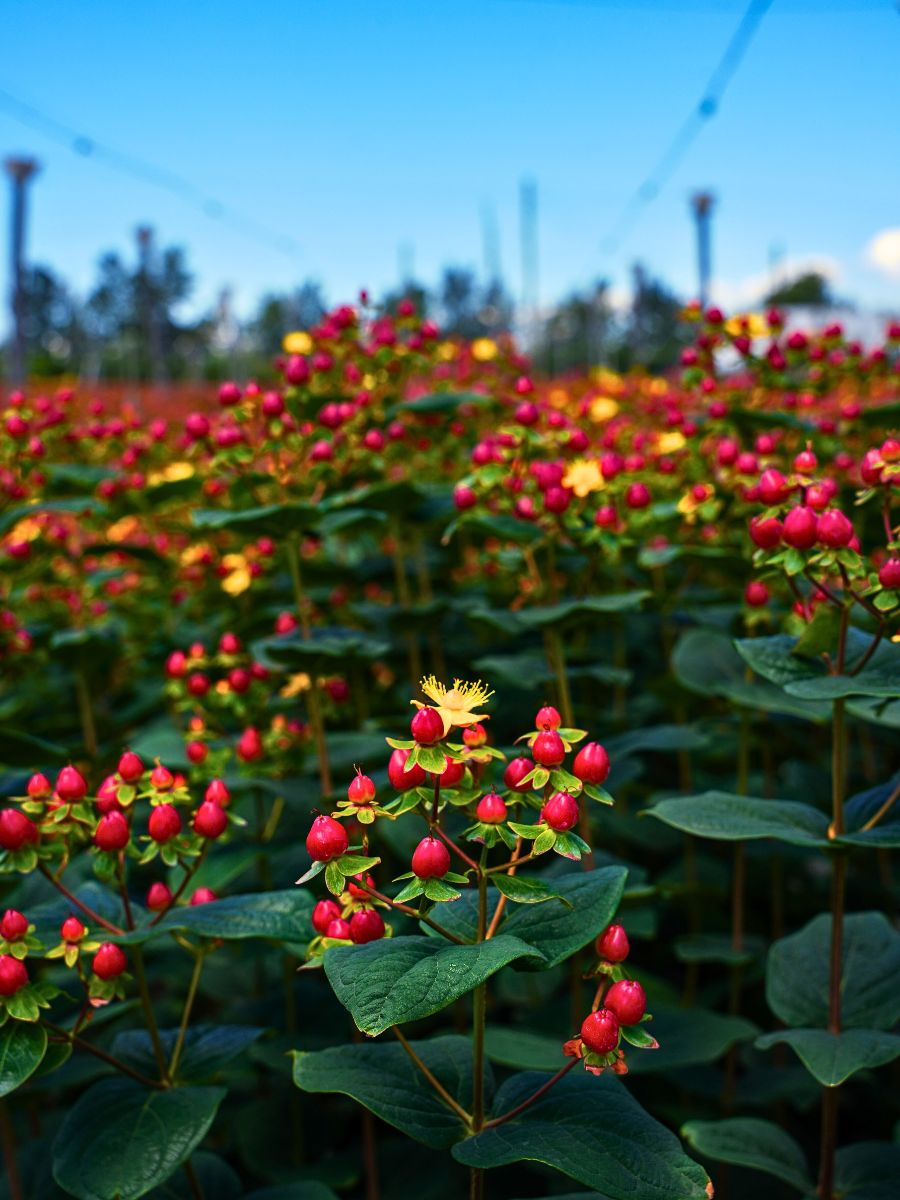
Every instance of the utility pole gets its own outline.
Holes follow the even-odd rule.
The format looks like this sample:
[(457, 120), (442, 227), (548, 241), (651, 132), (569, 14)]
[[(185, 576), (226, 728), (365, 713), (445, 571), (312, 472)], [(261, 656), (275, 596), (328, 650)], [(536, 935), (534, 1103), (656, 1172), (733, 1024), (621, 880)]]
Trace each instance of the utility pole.
[(710, 231), (712, 211), (715, 203), (715, 197), (711, 192), (701, 191), (692, 194), (690, 203), (696, 224), (698, 265), (698, 297), (701, 307), (705, 309), (709, 301), (709, 288), (711, 276), (711, 235)]
[(522, 281), (521, 286), (521, 304), (520, 325), (527, 348), (532, 348), (537, 339), (537, 328), (539, 317), (539, 287), (537, 207), (538, 203), (537, 182), (532, 178), (524, 178), (520, 184), (520, 237)]
[(25, 245), (27, 184), (40, 168), (37, 160), (25, 158), (10, 158), (5, 161), (4, 167), (12, 183), (11, 238), (11, 308), (13, 320), (13, 330), (9, 376), (15, 384), (25, 383), (27, 361), (26, 308), (24, 249)]
[(481, 207), (482, 256), (485, 280), (488, 285), (500, 282), (502, 277), (499, 231), (496, 212), (492, 204), (485, 202)]
[(159, 308), (154, 256), (154, 240), (152, 226), (140, 226), (135, 230), (138, 250), (140, 290), (139, 295), (139, 306), (150, 376), (154, 383), (161, 384), (165, 382), (166, 375), (159, 318)]

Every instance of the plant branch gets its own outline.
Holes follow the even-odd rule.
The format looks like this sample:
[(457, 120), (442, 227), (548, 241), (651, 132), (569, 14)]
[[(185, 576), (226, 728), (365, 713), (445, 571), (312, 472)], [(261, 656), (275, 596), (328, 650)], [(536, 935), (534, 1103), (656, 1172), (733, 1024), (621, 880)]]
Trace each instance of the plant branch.
[(363, 890), (370, 895), (394, 909), (424, 923), (449, 940), (459, 945), (465, 945), (470, 944), (462, 938), (452, 933), (426, 915), (421, 913), (411, 906), (402, 903), (398, 903), (382, 893), (370, 887), (361, 881), (356, 881), (355, 886)]
[(571, 1058), (567, 1063), (529, 1097), (517, 1106), (501, 1116), (488, 1121), (481, 1127), (485, 1129), (494, 1128), (512, 1119), (528, 1108), (565, 1076), (578, 1062), (578, 1058)]
[(472, 1117), (451, 1095), (434, 1075), (415, 1051), (400, 1030), (395, 1024), (391, 1029), (411, 1060), (444, 1102), (449, 1107), (460, 1117), (467, 1127), (471, 1127)]
[(44, 863), (38, 863), (39, 870), (61, 894), (84, 913), (89, 919), (115, 936), (124, 936), (126, 931), (101, 917), (98, 913), (83, 902), (62, 883), (49, 869)]
[(195, 953), (195, 961), (183, 1010), (178, 1033), (168, 1069), (168, 1076), (174, 1079), (183, 1049), (189, 1022), (198, 987), (206, 954), (203, 950)]
[(75, 1033), (54, 1024), (47, 1020), (42, 1018), (42, 1024), (58, 1037), (91, 1054), (146, 1087), (158, 1090), (164, 1090), (167, 1085), (161, 1082), (147, 1077), (113, 1055), (92, 1044)]

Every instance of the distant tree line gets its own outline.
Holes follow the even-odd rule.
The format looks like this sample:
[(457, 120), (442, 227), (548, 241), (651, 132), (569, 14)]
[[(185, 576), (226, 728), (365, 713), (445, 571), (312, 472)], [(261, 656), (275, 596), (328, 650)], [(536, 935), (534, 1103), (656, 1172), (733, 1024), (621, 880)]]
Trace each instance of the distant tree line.
[[(212, 311), (193, 321), (181, 315), (195, 284), (183, 247), (172, 246), (132, 263), (113, 251), (99, 259), (96, 280), (85, 296), (76, 296), (65, 281), (47, 266), (33, 266), (25, 278), (29, 370), (33, 376), (77, 375), (90, 379), (157, 380), (216, 379), (232, 374), (267, 376), (287, 331), (312, 327), (325, 314), (328, 302), (319, 283), (306, 280), (289, 292), (264, 294), (250, 320), (236, 321), (226, 292)], [(657, 372), (675, 363), (687, 335), (678, 322), (682, 300), (640, 265), (633, 267), (631, 294), (626, 307), (613, 305), (608, 282), (600, 280), (537, 314), (528, 314), (523, 328), (517, 329), (515, 304), (501, 280), (483, 281), (467, 267), (448, 266), (435, 288), (410, 279), (376, 301), (387, 311), (395, 311), (400, 299), (410, 298), (450, 336), (473, 338), (514, 331), (526, 340), (538, 367), (549, 374), (561, 374), (603, 364), (622, 370), (638, 365)], [(832, 302), (824, 277), (810, 273), (774, 291), (767, 302), (822, 305)]]

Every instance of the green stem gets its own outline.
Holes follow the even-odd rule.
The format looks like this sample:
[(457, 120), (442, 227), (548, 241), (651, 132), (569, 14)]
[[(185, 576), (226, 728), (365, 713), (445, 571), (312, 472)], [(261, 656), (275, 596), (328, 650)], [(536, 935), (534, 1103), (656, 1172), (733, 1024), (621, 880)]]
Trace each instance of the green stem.
[[(329, 795), (332, 790), (332, 783), (321, 703), (315, 672), (310, 670), (310, 685), (307, 697), (307, 706), (317, 752), (321, 789), (324, 795)], [(300, 557), (299, 542), (295, 537), (288, 541), (287, 555), (295, 603), (303, 639), (308, 640), (311, 632), (300, 568)]]
[(175, 1078), (183, 1048), (193, 1006), (195, 1001), (204, 962), (206, 956), (203, 951), (198, 951), (195, 956), (195, 960), (176, 1041), (168, 1069), (169, 1078)]
[(97, 759), (98, 747), (96, 728), (89, 690), (83, 673), (79, 671), (75, 678), (78, 708), (83, 740), (87, 754), (93, 760)]
[[(473, 1000), (473, 1110), (472, 1119), (474, 1133), (479, 1132), (484, 1125), (484, 1050), (486, 1003), (486, 983), (482, 983), (475, 990)], [(483, 845), (478, 874), (478, 930), (477, 941), (482, 942), (486, 939), (487, 927), (487, 909), (488, 881), (485, 869), (487, 857), (487, 847)]]
[(136, 944), (132, 949), (132, 955), (136, 979), (138, 984), (141, 1005), (160, 1075), (161, 1082), (168, 1083), (169, 1079), (166, 1060), (159, 1034), (147, 981), (142, 948)]
[(183, 1164), (183, 1166), (191, 1191), (192, 1200), (205, 1200), (204, 1192), (192, 1163), (190, 1159)]
[(211, 843), (206, 841), (202, 849), (189, 868), (185, 872), (181, 882), (172, 897), (168, 905), (157, 914), (150, 923), (150, 927), (156, 925), (175, 905), (198, 870), (207, 855)]
[[(835, 1035), (841, 1032), (841, 990), (843, 935), (846, 883), (846, 855), (841, 849), (834, 853), (832, 865), (831, 932), (829, 967), (829, 1005), (828, 1030)], [(832, 708), (832, 818), (830, 833), (834, 838), (844, 833), (844, 804), (847, 768), (847, 737), (844, 699), (836, 699)], [(834, 1172), (837, 1135), (838, 1091), (834, 1088), (824, 1088), (822, 1103), (821, 1146), (819, 1176), (819, 1195), (822, 1200), (832, 1200), (834, 1193)]]

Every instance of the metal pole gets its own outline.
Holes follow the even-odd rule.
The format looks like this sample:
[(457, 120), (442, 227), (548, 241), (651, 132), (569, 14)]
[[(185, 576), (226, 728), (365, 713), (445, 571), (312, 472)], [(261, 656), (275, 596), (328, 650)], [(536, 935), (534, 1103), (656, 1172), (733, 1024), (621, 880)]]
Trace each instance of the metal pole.
[(4, 165), (12, 183), (11, 240), (11, 309), (13, 320), (9, 376), (13, 383), (20, 384), (25, 383), (27, 362), (27, 300), (25, 282), (24, 248), (26, 225), (26, 185), (40, 167), (35, 160), (9, 158)]
[(691, 204), (696, 223), (698, 264), (698, 297), (702, 308), (706, 307), (709, 301), (709, 288), (711, 276), (711, 247), (710, 234), (711, 216), (715, 201), (713, 194), (708, 192), (697, 192), (691, 198)]

